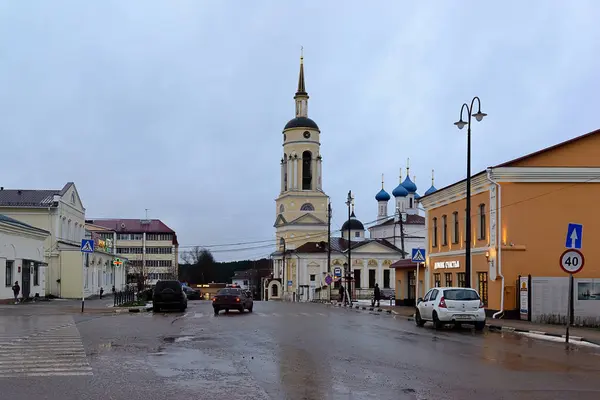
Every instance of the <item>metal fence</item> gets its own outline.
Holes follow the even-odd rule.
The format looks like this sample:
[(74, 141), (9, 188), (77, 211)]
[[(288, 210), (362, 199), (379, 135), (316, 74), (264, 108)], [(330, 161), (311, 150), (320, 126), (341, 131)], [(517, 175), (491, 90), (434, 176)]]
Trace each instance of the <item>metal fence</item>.
[(114, 294), (114, 306), (119, 306), (126, 303), (135, 301), (135, 291), (132, 289), (128, 288), (122, 291), (116, 291)]

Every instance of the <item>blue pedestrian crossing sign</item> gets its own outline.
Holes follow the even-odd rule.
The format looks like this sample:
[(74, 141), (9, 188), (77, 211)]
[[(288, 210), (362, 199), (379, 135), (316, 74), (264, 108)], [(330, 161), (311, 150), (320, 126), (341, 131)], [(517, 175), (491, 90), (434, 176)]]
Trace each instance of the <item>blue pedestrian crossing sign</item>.
[(93, 253), (94, 251), (94, 240), (90, 239), (82, 239), (81, 246), (81, 252), (86, 253)]
[(423, 249), (417, 248), (413, 248), (412, 251), (412, 258), (411, 256), (412, 262), (417, 262), (422, 263), (420, 262), (425, 262), (425, 250)]
[(566, 238), (565, 247), (569, 249), (582, 249), (582, 234), (583, 224), (569, 223), (568, 226)]

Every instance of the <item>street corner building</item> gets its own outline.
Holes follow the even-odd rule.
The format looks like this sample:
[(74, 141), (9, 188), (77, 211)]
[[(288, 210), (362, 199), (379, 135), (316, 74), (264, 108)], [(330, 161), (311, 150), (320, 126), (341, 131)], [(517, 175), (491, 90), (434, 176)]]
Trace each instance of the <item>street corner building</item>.
[(505, 163), (491, 167), (472, 176), (471, 215), (472, 236), (471, 251), (471, 276), (466, 276), (465, 267), (466, 179), (429, 193), (419, 199), (426, 211), (427, 236), (426, 287), (439, 286), (465, 286), (467, 282), (479, 291), (488, 314), (496, 317), (528, 319), (537, 322), (565, 322), (567, 314), (569, 275), (561, 269), (559, 259), (565, 249), (572, 246), (568, 230), (569, 223), (584, 224), (581, 250), (585, 257), (585, 266), (574, 278), (574, 319), (576, 324), (600, 326), (600, 247), (596, 245), (600, 238), (597, 203), (600, 195), (600, 129), (589, 133)]
[[(45, 294), (63, 298), (63, 290), (68, 290), (62, 280), (82, 269), (82, 258), (80, 250), (81, 240), (84, 236), (85, 228), (85, 210), (74, 183), (69, 181), (62, 189), (44, 190), (6, 189), (0, 186), (0, 213), (6, 216), (47, 233), (43, 245), (43, 257), (40, 259), (36, 252), (31, 256), (32, 260), (41, 263), (45, 261), (47, 265), (45, 272)], [(18, 265), (11, 263), (14, 270), (18, 272)], [(39, 269), (34, 264), (34, 272), (33, 281), (35, 281), (35, 271)], [(11, 260), (7, 258), (1, 262), (5, 264)], [(7, 267), (4, 273), (8, 273)]]
[(19, 296), (23, 298), (36, 297), (42, 297), (46, 295), (45, 284), (45, 278), (46, 266), (44, 244), (50, 234), (47, 230), (40, 229), (4, 215), (0, 214), (0, 275), (2, 279), (0, 283), (0, 302), (4, 302), (14, 300), (12, 287), (17, 281), (21, 289)]

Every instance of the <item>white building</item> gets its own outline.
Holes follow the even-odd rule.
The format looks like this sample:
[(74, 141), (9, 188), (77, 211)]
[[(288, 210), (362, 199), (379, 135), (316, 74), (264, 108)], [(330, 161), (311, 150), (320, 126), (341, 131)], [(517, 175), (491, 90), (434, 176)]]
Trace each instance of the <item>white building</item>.
[(46, 231), (32, 226), (4, 215), (0, 215), (0, 276), (2, 280), (0, 287), (0, 301), (4, 300), (13, 299), (12, 287), (16, 281), (21, 288), (20, 297), (25, 298), (37, 296), (41, 297), (45, 296), (45, 254), (44, 243), (50, 234)]
[[(388, 213), (388, 203), (391, 197), (384, 189), (382, 179), (382, 188), (375, 197), (378, 204), (377, 223), (369, 228), (370, 238), (384, 239), (407, 252), (407, 258), (396, 262), (391, 266), (396, 272), (395, 288), (397, 305), (414, 305), (416, 296), (416, 264), (410, 260), (413, 248), (426, 249), (426, 239), (427, 233), (426, 218), (419, 214), (419, 197), (416, 184), (409, 178), (409, 170), (407, 166), (407, 174), (403, 182), (401, 172), (398, 186), (392, 192), (394, 199), (394, 208), (392, 212), (395, 217), (390, 217)], [(427, 195), (435, 191), (432, 173), (432, 186), (424, 193)], [(420, 288), (424, 288), (424, 281), (419, 281)]]
[(32, 190), (18, 189), (10, 190), (0, 187), (0, 213), (42, 230), (49, 232), (44, 243), (45, 259), (48, 265), (46, 276), (46, 293), (59, 297), (64, 297), (69, 290), (62, 282), (68, 279), (75, 271), (81, 271), (82, 265), (80, 249), (81, 240), (84, 236), (85, 227), (85, 210), (73, 181), (69, 182), (62, 189), (50, 190)]

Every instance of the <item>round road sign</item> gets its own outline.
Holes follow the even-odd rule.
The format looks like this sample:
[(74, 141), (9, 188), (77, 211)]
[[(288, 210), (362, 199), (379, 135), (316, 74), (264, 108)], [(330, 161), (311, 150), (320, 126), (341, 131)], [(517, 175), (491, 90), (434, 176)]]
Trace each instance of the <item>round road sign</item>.
[(585, 260), (584, 256), (580, 250), (574, 249), (568, 249), (561, 254), (560, 261), (560, 267), (566, 272), (570, 274), (574, 274), (578, 272), (583, 268)]
[(325, 279), (325, 281), (327, 285), (331, 285), (332, 281), (332, 279), (331, 275), (327, 275)]

